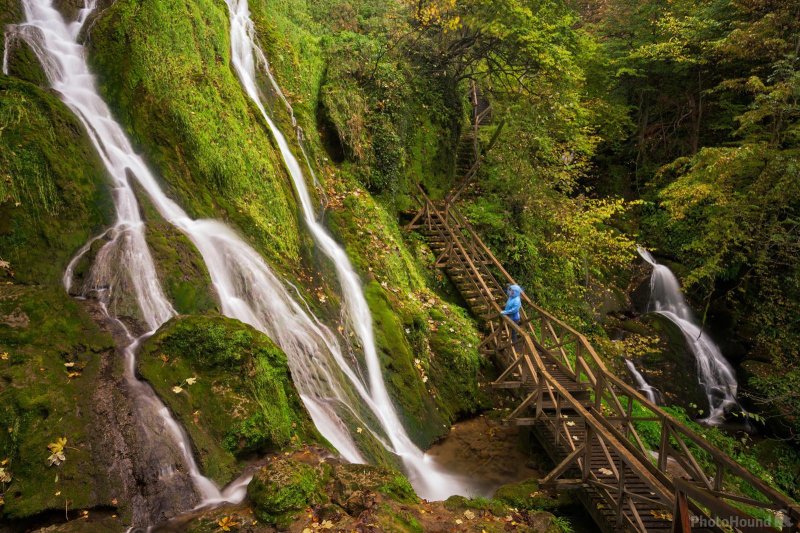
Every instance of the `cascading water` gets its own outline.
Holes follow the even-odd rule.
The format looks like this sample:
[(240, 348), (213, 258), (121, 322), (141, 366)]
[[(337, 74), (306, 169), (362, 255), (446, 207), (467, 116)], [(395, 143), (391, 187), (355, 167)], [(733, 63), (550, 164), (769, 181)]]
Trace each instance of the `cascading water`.
[(435, 466), (409, 438), (398, 417), (385, 385), (374, 339), (372, 317), (359, 280), (345, 252), (316, 219), (311, 199), (302, 170), (282, 133), (266, 111), (261, 91), (258, 86), (256, 67), (261, 67), (276, 91), (286, 105), (290, 107), (271, 74), (265, 55), (256, 42), (254, 26), (251, 19), (247, 0), (226, 0), (230, 12), (232, 61), (235, 70), (246, 92), (259, 109), (278, 145), (286, 167), (293, 181), (303, 212), (305, 222), (320, 249), (334, 264), (339, 281), (350, 327), (354, 330), (361, 343), (367, 368), (368, 391), (371, 409), (391, 445), (391, 450), (401, 458), (411, 481), (421, 496), (431, 499), (442, 499), (454, 494), (468, 492), (460, 480), (437, 470)]
[(647, 397), (649, 401), (655, 404), (658, 404), (658, 390), (648, 384), (643, 375), (638, 370), (632, 361), (628, 359), (625, 359), (625, 363), (627, 368), (636, 382), (637, 388), (640, 391)]
[[(113, 227), (85, 245), (69, 264), (64, 276), (65, 289), (72, 293), (96, 298), (106, 315), (117, 323), (126, 336), (124, 377), (136, 409), (136, 416), (150, 448), (146, 454), (149, 460), (161, 464), (156, 490), (171, 494), (173, 502), (181, 506), (191, 504), (191, 500), (175, 502), (176, 495), (194, 489), (202, 502), (217, 501), (241, 501), (246, 492), (235, 483), (231, 490), (222, 492), (208, 479), (202, 475), (193, 455), (190, 440), (149, 385), (137, 379), (135, 371), (137, 346), (176, 313), (160, 285), (154, 263), (145, 239), (144, 223), (140, 215), (137, 199), (129, 182), (129, 173), (138, 178), (145, 175), (152, 179), (98, 93), (86, 62), (84, 48), (76, 40), (95, 4), (87, 0), (76, 21), (68, 24), (49, 0), (23, 0), (26, 22), (9, 30), (18, 38), (27, 43), (37, 56), (52, 87), (81, 122), (112, 180), (114, 205), (117, 219)], [(72, 291), (74, 267), (96, 241), (104, 241), (80, 290)], [(128, 307), (124, 300), (133, 296), (136, 309), (132, 311), (149, 331), (138, 337), (118, 318), (117, 308)], [(158, 519), (183, 509), (164, 509), (161, 503), (153, 503), (158, 511), (151, 509), (152, 519)], [(185, 468), (189, 475), (189, 481), (180, 472)]]
[[(122, 130), (99, 95), (92, 75), (87, 66), (84, 49), (76, 40), (95, 2), (87, 2), (78, 21), (68, 25), (48, 0), (24, 0), (26, 23), (17, 27), (17, 35), (28, 43), (37, 54), (53, 87), (82, 122), (114, 181), (118, 223), (106, 233), (113, 239), (102, 247), (84, 287), (92, 289), (112, 315), (117, 304), (116, 297), (131, 289), (139, 306), (140, 319), (154, 330), (174, 313), (159, 284), (152, 258), (146, 244), (136, 197), (128, 180), (135, 179), (162, 216), (189, 237), (203, 258), (219, 298), (223, 314), (253, 325), (274, 339), (287, 354), (294, 381), (318, 429), (349, 462), (364, 462), (341, 414), (351, 423), (370, 427), (369, 421), (376, 418), (382, 428), (373, 431), (377, 439), (385, 444), (380, 429), (396, 444), (396, 452), (413, 454), (414, 464), (423, 465), (425, 459), (398, 427), (387, 427), (386, 420), (397, 420), (381, 379), (376, 384), (373, 371), (370, 385), (384, 392), (375, 398), (345, 360), (335, 335), (312, 317), (296, 302), (258, 254), (228, 227), (215, 221), (190, 219), (182, 209), (165, 195), (140, 156), (136, 154)], [(203, 504), (241, 500), (245, 494), (246, 480), (238, 480), (223, 493), (201, 475), (192, 455), (188, 438), (150, 388), (136, 380), (134, 352), (139, 343), (137, 338), (126, 350), (126, 371), (142, 404), (157, 412), (164, 426), (149, 433), (156, 440), (165, 433), (171, 436), (181, 452)], [(64, 276), (70, 286), (76, 257)], [(350, 268), (351, 286), (358, 287), (358, 280)], [(125, 268), (125, 276), (120, 275), (120, 260)], [(88, 244), (78, 257), (90, 249)], [(371, 326), (366, 330), (371, 339)]]
[(642, 247), (638, 247), (639, 255), (653, 267), (650, 284), (651, 291), (648, 311), (660, 314), (675, 324), (683, 334), (689, 348), (696, 360), (699, 381), (704, 390), (709, 402), (709, 416), (703, 421), (715, 425), (721, 423), (730, 409), (738, 404), (736, 398), (738, 386), (734, 370), (722, 354), (719, 348), (697, 322), (680, 289), (680, 284), (676, 277), (668, 267), (659, 264), (649, 252)]

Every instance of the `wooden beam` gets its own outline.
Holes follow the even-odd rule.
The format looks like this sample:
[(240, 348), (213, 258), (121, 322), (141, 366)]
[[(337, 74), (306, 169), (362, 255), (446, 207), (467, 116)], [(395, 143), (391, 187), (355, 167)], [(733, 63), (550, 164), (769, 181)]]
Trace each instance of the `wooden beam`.
[[(572, 463), (576, 461), (584, 450), (584, 445), (581, 445), (574, 450), (563, 460), (549, 473), (545, 477), (540, 480), (539, 485), (543, 487), (551, 483), (568, 469)], [(583, 484), (583, 479), (579, 481)]]

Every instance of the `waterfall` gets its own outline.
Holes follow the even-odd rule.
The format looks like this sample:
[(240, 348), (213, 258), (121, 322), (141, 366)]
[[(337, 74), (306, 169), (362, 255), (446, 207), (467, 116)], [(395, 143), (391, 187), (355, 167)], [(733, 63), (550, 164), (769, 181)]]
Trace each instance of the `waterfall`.
[(347, 317), (362, 346), (367, 369), (367, 383), (370, 405), (383, 433), (388, 437), (392, 451), (401, 457), (409, 478), (419, 494), (429, 499), (442, 499), (457, 493), (465, 493), (465, 488), (459, 480), (438, 470), (435, 466), (409, 438), (396, 412), (385, 385), (374, 338), (372, 317), (358, 277), (343, 249), (316, 219), (312, 202), (303, 173), (284, 136), (267, 112), (257, 80), (257, 66), (266, 74), (276, 92), (287, 106), (291, 109), (271, 74), (265, 55), (256, 42), (255, 29), (251, 19), (247, 0), (225, 0), (229, 8), (231, 31), (232, 63), (245, 91), (258, 108), (278, 145), (286, 168), (290, 175), (302, 208), (305, 223), (319, 248), (334, 264), (340, 285)]
[[(181, 461), (188, 472), (191, 484), (201, 500), (241, 500), (245, 493), (223, 493), (208, 479), (203, 476), (194, 458), (188, 437), (150, 386), (137, 378), (135, 370), (138, 345), (176, 313), (160, 285), (154, 263), (145, 239), (145, 230), (135, 195), (128, 178), (128, 172), (138, 175), (143, 172), (144, 164), (136, 155), (118, 124), (112, 120), (109, 109), (99, 96), (85, 60), (84, 48), (77, 43), (77, 37), (95, 4), (88, 0), (75, 22), (68, 25), (49, 0), (23, 0), (26, 22), (11, 28), (10, 33), (27, 43), (37, 56), (52, 87), (83, 125), (112, 180), (112, 193), (116, 216), (115, 225), (82, 247), (67, 267), (63, 280), (67, 291), (84, 297), (93, 295), (109, 319), (114, 319), (127, 338), (127, 345), (123, 349), (125, 360), (124, 377), (136, 409), (136, 418), (151, 445), (148, 457), (160, 463), (159, 491), (166, 493), (184, 490), (186, 482), (179, 473)], [(72, 291), (74, 267), (96, 241), (104, 241), (81, 289)], [(117, 317), (117, 309), (124, 305), (125, 298), (131, 296), (135, 299), (137, 317), (147, 328), (148, 332), (137, 336)]]
[(734, 370), (722, 354), (719, 348), (697, 322), (681, 291), (679, 281), (669, 268), (659, 264), (645, 248), (638, 247), (639, 255), (653, 267), (650, 283), (651, 292), (648, 311), (660, 314), (675, 324), (683, 334), (689, 348), (696, 360), (699, 384), (703, 387), (709, 403), (709, 412), (706, 423), (715, 425), (721, 423), (729, 410), (738, 404), (736, 398), (738, 386)]
[(658, 404), (658, 390), (648, 384), (644, 377), (637, 369), (632, 361), (628, 359), (625, 359), (625, 364), (635, 381), (637, 386), (637, 389), (643, 393), (651, 403)]

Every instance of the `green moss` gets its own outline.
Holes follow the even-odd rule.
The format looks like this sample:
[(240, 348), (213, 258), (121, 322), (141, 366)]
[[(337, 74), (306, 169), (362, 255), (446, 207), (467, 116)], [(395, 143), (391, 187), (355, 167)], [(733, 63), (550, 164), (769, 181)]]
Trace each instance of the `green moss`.
[(29, 46), (25, 42), (20, 39), (12, 39), (8, 61), (8, 73), (9, 75), (34, 84), (40, 87), (45, 88), (49, 86), (47, 78), (36, 56)]
[(91, 62), (99, 76), (102, 91), (135, 143), (141, 147), (165, 181), (168, 193), (175, 198), (194, 216), (230, 217), (274, 262), (287, 268), (295, 265), (300, 255), (301, 239), (292, 188), (277, 152), (256, 109), (243, 92), (230, 64), (227, 8), (225, 4), (208, 0), (118, 0), (103, 12), (92, 28)]
[(149, 200), (145, 193), (137, 186), (135, 188), (146, 226), (146, 239), (154, 259), (161, 283), (168, 297), (172, 302), (177, 312), (183, 314), (198, 314), (217, 309), (217, 304), (214, 298), (210, 276), (199, 252), (190, 240), (162, 217)]
[[(68, 499), (71, 509), (107, 505), (120, 489), (112, 486), (106, 472), (100, 472), (92, 451), (97, 428), (93, 419), (92, 393), (103, 353), (113, 350), (112, 338), (100, 332), (92, 320), (61, 288), (32, 287), (4, 284), (0, 286), (0, 425), (0, 461), (8, 459), (7, 469), (13, 477), (9, 486), (0, 485), (5, 502), (0, 508), (0, 518), (18, 519), (35, 515), (48, 510), (63, 510)], [(62, 437), (67, 438), (66, 461), (59, 466), (48, 466), (48, 444)]]
[(346, 508), (350, 499), (357, 491), (370, 491), (380, 493), (396, 501), (408, 504), (416, 504), (419, 500), (407, 478), (394, 469), (378, 467), (370, 465), (350, 464), (335, 465), (333, 469), (334, 487), (332, 491), (334, 502)]
[[(291, 383), (285, 356), (265, 335), (235, 320), (212, 316), (177, 317), (162, 327), (143, 347), (139, 360), (139, 371), (150, 382), (188, 432), (197, 450), (205, 474), (220, 483), (228, 483), (238, 471), (237, 460), (253, 452), (263, 453), (278, 450), (315, 433), (304, 412), (298, 396)], [(182, 387), (177, 394), (173, 387)], [(190, 385), (191, 378), (198, 380)]]
[(398, 501), (408, 503), (416, 503), (418, 499), (414, 490), (407, 478), (404, 475), (396, 474), (387, 481), (378, 487), (377, 491), (390, 497)]
[(404, 240), (396, 223), (385, 208), (360, 189), (349, 189), (351, 182), (342, 182), (343, 208), (332, 210), (329, 219), (335, 235), (347, 244), (347, 252), (364, 278), (374, 280), (365, 283), (365, 294), (373, 315), (376, 337), (391, 394), (403, 414), (406, 428), (419, 445), (425, 447), (448, 430), (452, 422), (487, 406), (487, 400), (478, 387), (478, 377), (482, 360), (477, 350), (479, 339), (474, 322), (457, 306), (445, 304), (431, 289), (438, 282), (422, 268), (420, 258), (429, 262), (432, 258), (412, 254), (408, 242)]
[(499, 488), (495, 493), (493, 498), (506, 504), (511, 507), (529, 510), (550, 510), (569, 505), (572, 503), (564, 492), (560, 498), (553, 498), (540, 490), (536, 479), (530, 479), (517, 483), (508, 484)]
[(105, 185), (106, 177), (101, 165), (81, 127), (66, 107), (51, 95), (25, 82), (0, 75), (0, 253), (3, 260), (9, 261), (16, 280), (28, 283), (59, 283), (64, 269), (70, 258), (91, 236), (111, 220), (112, 207)]
[(296, 515), (310, 506), (322, 503), (327, 499), (323, 489), (327, 477), (323, 468), (311, 466), (290, 458), (277, 457), (258, 472), (248, 486), (248, 495), (252, 501), (257, 518), (285, 529), (294, 520)]
[(384, 379), (394, 400), (401, 407), (400, 411), (404, 416), (405, 427), (414, 441), (428, 445), (442, 434), (442, 427), (447, 425), (427, 391), (415, 368), (414, 356), (410, 346), (403, 333), (403, 325), (388, 303), (379, 283), (371, 282), (364, 287), (366, 298), (373, 316), (376, 342), (384, 371)]
[(444, 503), (446, 509), (460, 514), (466, 510), (472, 510), (487, 511), (497, 516), (504, 516), (508, 511), (508, 506), (499, 500), (480, 497), (476, 498), (468, 498), (461, 496), (450, 496)]
[[(22, 11), (22, 4), (17, 0), (0, 0), (0, 27), (4, 28), (9, 24), (17, 23), (23, 20), (24, 15)], [(0, 57), (2, 57), (5, 51), (5, 39), (0, 39)]]
[(409, 509), (396, 509), (388, 505), (381, 505), (375, 514), (374, 519), (379, 530), (384, 531), (391, 531), (401, 533), (423, 533), (424, 530), (419, 521)]

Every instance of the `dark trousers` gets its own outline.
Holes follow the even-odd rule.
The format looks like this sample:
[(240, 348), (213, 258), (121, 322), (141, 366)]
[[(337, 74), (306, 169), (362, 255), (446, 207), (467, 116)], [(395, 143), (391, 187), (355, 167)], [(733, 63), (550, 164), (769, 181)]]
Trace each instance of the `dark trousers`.
[[(512, 336), (511, 334), (512, 339), (512, 343), (516, 344), (518, 340), (519, 336), (516, 329), (512, 327)], [(519, 318), (516, 320), (512, 319), (513, 322), (519, 326), (520, 322)]]

